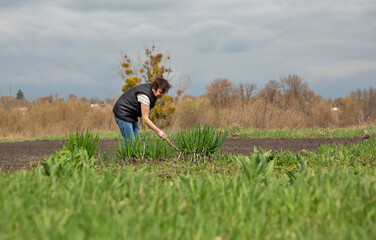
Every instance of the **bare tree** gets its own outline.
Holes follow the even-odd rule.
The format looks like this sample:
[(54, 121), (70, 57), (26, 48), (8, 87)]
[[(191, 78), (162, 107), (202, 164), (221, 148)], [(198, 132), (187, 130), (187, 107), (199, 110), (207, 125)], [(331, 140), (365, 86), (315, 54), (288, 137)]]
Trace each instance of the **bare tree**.
[(207, 92), (206, 94), (209, 99), (214, 106), (223, 106), (228, 104), (232, 102), (236, 97), (236, 88), (232, 82), (225, 78), (218, 78), (211, 82), (210, 83), (206, 88)]
[(288, 77), (282, 77), (280, 80), (283, 93), (287, 99), (291, 98), (297, 101), (298, 102), (301, 109), (303, 111), (308, 115), (311, 111), (311, 102), (314, 95), (313, 91), (309, 89), (308, 84), (302, 80), (302, 79), (299, 75), (295, 74), (289, 74)]
[(252, 93), (256, 90), (257, 90), (257, 86), (256, 84), (248, 83), (242, 84), (244, 83), (240, 83), (238, 88), (239, 94), (239, 98), (241, 102), (248, 104), (252, 97)]
[(281, 93), (280, 87), (281, 89), (281, 83), (275, 80), (269, 80), (261, 90), (259, 94), (259, 96), (263, 98), (265, 100), (271, 103), (275, 103), (277, 98)]

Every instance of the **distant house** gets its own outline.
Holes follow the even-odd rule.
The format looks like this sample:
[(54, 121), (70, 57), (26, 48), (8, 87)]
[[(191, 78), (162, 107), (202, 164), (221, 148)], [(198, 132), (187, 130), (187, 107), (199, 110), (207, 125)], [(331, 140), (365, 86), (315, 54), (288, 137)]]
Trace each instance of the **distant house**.
[(30, 110), (26, 107), (19, 107), (14, 109), (21, 112), (23, 116), (25, 116), (27, 111)]
[(93, 108), (101, 107), (105, 107), (107, 105), (106, 102), (102, 101), (104, 102), (93, 103), (89, 105)]
[(331, 109), (333, 111), (337, 111), (340, 109), (334, 104), (332, 104)]
[(93, 108), (101, 106), (98, 104), (90, 104), (90, 106)]

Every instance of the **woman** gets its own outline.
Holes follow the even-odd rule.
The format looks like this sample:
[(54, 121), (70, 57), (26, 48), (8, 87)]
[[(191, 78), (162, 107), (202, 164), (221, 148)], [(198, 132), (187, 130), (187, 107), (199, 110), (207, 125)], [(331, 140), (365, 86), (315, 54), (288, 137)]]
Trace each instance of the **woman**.
[(156, 101), (169, 91), (171, 86), (167, 80), (163, 78), (158, 78), (151, 83), (141, 84), (132, 88), (131, 88), (121, 95), (115, 104), (113, 110), (115, 116), (115, 120), (118, 125), (122, 135), (126, 140), (132, 139), (134, 137), (140, 140), (139, 130), (138, 123), (138, 117), (142, 117), (143, 122), (156, 132), (160, 138), (166, 138), (166, 134), (161, 130), (153, 123), (149, 117), (150, 110), (154, 107)]

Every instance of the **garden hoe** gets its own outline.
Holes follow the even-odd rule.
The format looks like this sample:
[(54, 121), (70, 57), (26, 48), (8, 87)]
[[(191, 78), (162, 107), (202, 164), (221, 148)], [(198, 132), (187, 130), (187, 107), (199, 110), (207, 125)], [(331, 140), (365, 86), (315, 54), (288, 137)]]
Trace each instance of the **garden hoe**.
[(180, 152), (178, 148), (174, 145), (172, 143), (168, 138), (166, 134), (166, 137), (164, 138), (168, 143), (168, 144), (174, 148), (178, 151)]

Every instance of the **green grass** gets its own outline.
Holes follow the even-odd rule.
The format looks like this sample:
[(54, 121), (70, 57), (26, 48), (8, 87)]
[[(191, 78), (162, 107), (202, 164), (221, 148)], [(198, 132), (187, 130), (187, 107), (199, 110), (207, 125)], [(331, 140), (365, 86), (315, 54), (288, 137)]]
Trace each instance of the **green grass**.
[[(215, 153), (209, 161), (204, 158), (196, 163), (182, 159), (171, 158), (167, 161), (149, 160), (131, 164), (103, 163), (90, 157), (82, 145), (70, 151), (65, 148), (46, 159), (49, 171), (44, 165), (29, 171), (0, 172), (0, 207), (2, 215), (0, 219), (0, 239), (203, 239), (374, 239), (376, 232), (374, 225), (376, 221), (376, 138), (372, 137), (366, 141), (353, 145), (341, 145), (321, 146), (317, 151), (301, 153), (256, 151), (248, 156)], [(336, 133), (340, 136), (348, 135), (348, 131)]]
[(376, 126), (373, 126), (355, 129), (321, 129), (317, 128), (311, 129), (287, 129), (265, 130), (252, 129), (241, 127), (236, 126), (232, 127), (223, 128), (228, 132), (229, 137), (250, 138), (343, 138), (362, 137), (366, 134), (374, 136), (376, 135), (375, 132)]
[[(16, 137), (0, 138), (0, 143), (3, 142), (19, 142), (26, 141), (47, 140), (67, 140), (72, 133), (65, 135), (46, 135), (42, 136), (24, 137)], [(93, 133), (97, 135), (101, 140), (105, 140), (122, 139), (122, 137), (120, 131), (96, 131), (98, 132), (90, 131)], [(140, 130), (140, 135), (143, 137), (148, 136), (156, 138), (158, 138), (158, 136), (150, 129)]]
[[(225, 127), (218, 130), (224, 130), (228, 133), (227, 137), (232, 138), (232, 137), (249, 138), (343, 138), (362, 137), (366, 134), (373, 136), (376, 136), (376, 126), (371, 126), (352, 129), (322, 129), (318, 128), (306, 129), (288, 129), (266, 130), (252, 129), (236, 126), (232, 127)], [(51, 135), (32, 137), (18, 137), (0, 138), (0, 142), (17, 142), (24, 141), (47, 140), (64, 140), (68, 138), (69, 134), (67, 135)], [(100, 139), (105, 140), (121, 139), (122, 137), (119, 131), (97, 131), (99, 132), (94, 132)], [(140, 130), (141, 137), (148, 136), (152, 138), (159, 138), (151, 129)], [(178, 131), (173, 131), (165, 130), (166, 133), (172, 140), (177, 138)]]
[(0, 143), (5, 142), (18, 142), (29, 141), (46, 140), (62, 140), (67, 139), (68, 135), (46, 135), (42, 136), (26, 137), (16, 137), (0, 138)]
[(201, 174), (197, 176), (183, 175), (167, 181), (162, 181), (146, 170), (139, 169), (136, 173), (126, 166), (116, 171), (105, 169), (99, 175), (92, 171), (84, 172), (58, 177), (48, 177), (38, 170), (30, 171), (21, 171), (0, 175), (0, 206), (2, 206), (2, 217), (0, 221), (0, 231), (6, 239), (139, 239), (212, 239), (219, 237), (223, 239), (348, 239), (372, 239), (376, 233), (374, 226), (376, 219), (376, 179), (374, 175), (354, 173), (350, 170), (311, 171), (297, 176), (292, 183), (286, 175), (268, 176), (268, 185), (256, 178), (248, 178), (241, 174), (221, 175)]

